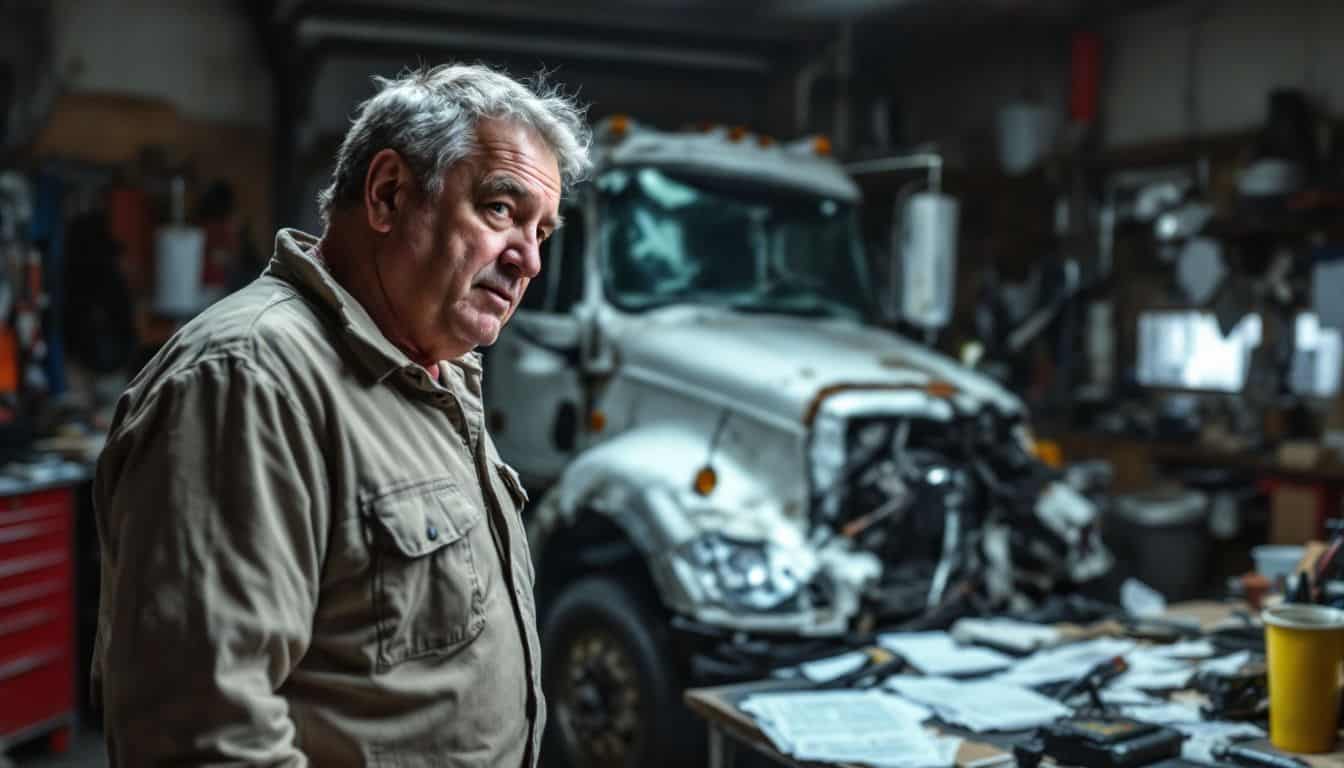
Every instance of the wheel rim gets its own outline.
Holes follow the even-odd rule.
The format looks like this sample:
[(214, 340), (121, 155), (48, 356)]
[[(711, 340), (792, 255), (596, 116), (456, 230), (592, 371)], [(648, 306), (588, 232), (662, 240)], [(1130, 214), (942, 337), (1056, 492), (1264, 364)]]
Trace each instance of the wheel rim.
[(554, 703), (555, 715), (577, 763), (595, 768), (614, 768), (626, 766), (630, 757), (637, 754), (642, 735), (641, 700), (638, 675), (632, 657), (617, 637), (606, 629), (590, 629), (576, 635), (565, 651), (558, 679), (560, 689)]

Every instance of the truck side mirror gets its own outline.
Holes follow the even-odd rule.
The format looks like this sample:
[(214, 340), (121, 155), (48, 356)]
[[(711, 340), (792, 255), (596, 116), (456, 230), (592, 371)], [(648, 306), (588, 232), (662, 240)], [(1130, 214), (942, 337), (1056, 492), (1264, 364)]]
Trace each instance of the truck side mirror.
[(954, 302), (958, 221), (958, 204), (954, 198), (938, 193), (920, 192), (898, 199), (894, 210), (891, 235), (893, 264), (888, 300), (898, 319), (929, 331), (940, 329), (950, 323)]

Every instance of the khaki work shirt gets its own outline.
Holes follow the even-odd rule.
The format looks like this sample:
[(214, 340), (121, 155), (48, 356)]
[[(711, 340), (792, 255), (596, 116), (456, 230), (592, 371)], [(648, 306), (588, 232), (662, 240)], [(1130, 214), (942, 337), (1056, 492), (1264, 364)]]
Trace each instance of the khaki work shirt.
[(545, 715), (540, 683), (532, 566), (520, 515), (526, 496), (515, 473), (500, 458), (483, 425), (479, 355), (442, 363), (437, 381), (385, 339), (360, 305), (313, 259), (315, 237), (282, 229), (271, 264), (260, 278), (188, 323), (133, 381), (120, 402), (95, 478), (95, 506), (102, 550), (102, 603), (93, 675), (104, 706), (111, 765), (535, 766)]

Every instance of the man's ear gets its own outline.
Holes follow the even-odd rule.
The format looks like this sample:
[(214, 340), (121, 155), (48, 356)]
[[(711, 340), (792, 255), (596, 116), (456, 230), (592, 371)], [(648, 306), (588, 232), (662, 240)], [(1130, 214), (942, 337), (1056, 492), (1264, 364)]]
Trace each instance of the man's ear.
[(391, 230), (399, 209), (407, 205), (409, 201), (408, 195), (414, 184), (413, 176), (409, 167), (402, 157), (394, 149), (382, 149), (370, 161), (364, 185), (364, 205), (369, 226), (378, 233), (385, 234)]

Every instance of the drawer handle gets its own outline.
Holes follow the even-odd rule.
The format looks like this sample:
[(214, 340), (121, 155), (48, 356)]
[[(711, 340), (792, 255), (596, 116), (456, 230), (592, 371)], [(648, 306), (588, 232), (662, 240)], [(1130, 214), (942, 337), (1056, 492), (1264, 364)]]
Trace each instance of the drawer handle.
[(0, 526), (8, 526), (14, 523), (24, 523), (38, 519), (47, 518), (58, 515), (66, 509), (60, 504), (43, 504), (39, 507), (20, 507), (10, 512), (0, 512)]
[(59, 525), (30, 524), (17, 526), (0, 530), (0, 544), (10, 543), (39, 537), (39, 536), (61, 531)]
[(47, 609), (38, 609), (15, 615), (10, 621), (0, 621), (0, 637), (36, 627), (58, 619), (58, 612)]
[(0, 681), (21, 675), (57, 660), (65, 655), (61, 650), (49, 650), (19, 657), (0, 666)]
[(0, 578), (26, 573), (61, 564), (67, 560), (65, 553), (57, 550), (50, 551), (6, 562), (0, 562)]
[(48, 580), (27, 587), (0, 592), (0, 608), (5, 608), (62, 591), (63, 587), (62, 582), (55, 580)]
[(0, 526), (4, 526), (59, 515), (64, 509), (59, 505), (44, 505), (36, 507), (22, 508), (12, 512), (0, 513)]

